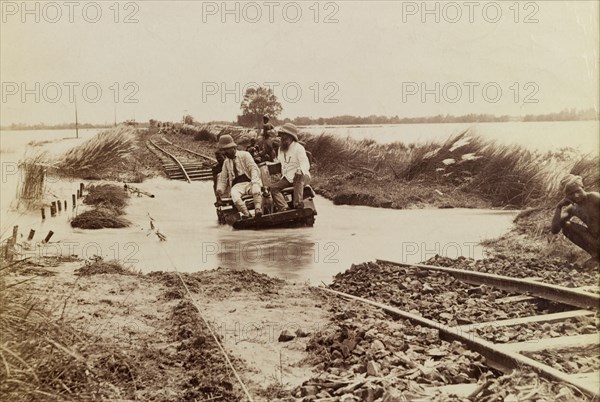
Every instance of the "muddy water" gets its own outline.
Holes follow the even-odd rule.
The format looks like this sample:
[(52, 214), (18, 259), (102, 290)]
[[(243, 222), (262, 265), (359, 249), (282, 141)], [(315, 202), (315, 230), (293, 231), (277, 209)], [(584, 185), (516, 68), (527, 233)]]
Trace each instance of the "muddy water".
[[(42, 222), (38, 211), (28, 212), (4, 211), (3, 228), (9, 228), (12, 222), (17, 222), (25, 236), (31, 227), (38, 232), (30, 249), (22, 251), (24, 255), (36, 258), (41, 255), (74, 254), (85, 258), (100, 255), (107, 259), (117, 258), (136, 269), (145, 272), (156, 270), (174, 270), (189, 272), (219, 267), (250, 268), (272, 275), (296, 281), (329, 282), (333, 275), (346, 269), (352, 264), (380, 258), (416, 263), (439, 253), (454, 257), (460, 255), (482, 258), (483, 250), (477, 243), (483, 239), (499, 236), (510, 228), (515, 212), (458, 209), (448, 210), (391, 210), (350, 206), (335, 206), (329, 201), (320, 197), (315, 200), (319, 215), (313, 228), (276, 229), (261, 231), (237, 231), (217, 224), (211, 183), (205, 182), (188, 183), (161, 179), (153, 179), (136, 186), (155, 195), (155, 198), (133, 196), (126, 210), (126, 218), (132, 222), (132, 227), (123, 229), (85, 230), (71, 228), (69, 221), (75, 213), (83, 211), (84, 206), (79, 205), (74, 212), (71, 208)], [(58, 198), (69, 200), (78, 183), (62, 181), (49, 184), (48, 190)], [(56, 232), (49, 245), (38, 244), (49, 230)], [(167, 237), (167, 241), (160, 241), (156, 230)]]
[[(87, 259), (97, 254), (106, 259), (118, 259), (142, 272), (177, 269), (188, 272), (219, 267), (250, 268), (272, 275), (296, 281), (329, 282), (333, 275), (346, 269), (352, 264), (380, 258), (406, 262), (418, 262), (438, 254), (454, 257), (459, 255), (482, 258), (484, 250), (477, 243), (484, 239), (496, 237), (509, 230), (516, 212), (460, 209), (442, 210), (394, 210), (352, 206), (335, 206), (329, 201), (320, 197), (316, 199), (317, 214), (315, 227), (258, 231), (234, 231), (231, 227), (217, 225), (211, 182), (187, 183), (156, 178), (135, 186), (154, 194), (155, 198), (133, 196), (126, 210), (126, 218), (133, 222), (130, 227), (122, 229), (84, 230), (72, 228), (69, 223), (73, 216), (86, 210), (81, 203), (73, 210), (70, 197), (78, 189), (79, 181), (47, 180), (45, 201), (67, 200), (68, 208), (53, 218), (48, 215), (43, 222), (39, 210), (32, 211), (16, 208), (15, 195), (21, 176), (13, 172), (27, 142), (32, 139), (57, 140), (37, 149), (27, 148), (27, 155), (42, 150), (57, 154), (83, 141), (65, 138), (73, 133), (55, 131), (29, 138), (27, 132), (8, 138), (2, 135), (2, 186), (0, 223), (2, 241), (9, 236), (15, 223), (19, 225), (19, 243), (23, 245), (30, 228), (37, 231), (32, 243), (21, 251), (24, 257), (38, 258), (45, 255), (76, 255)], [(41, 241), (51, 229), (54, 233), (50, 243), (42, 246)], [(90, 138), (96, 131), (91, 130), (80, 136)], [(167, 241), (160, 241), (156, 230), (167, 237)]]

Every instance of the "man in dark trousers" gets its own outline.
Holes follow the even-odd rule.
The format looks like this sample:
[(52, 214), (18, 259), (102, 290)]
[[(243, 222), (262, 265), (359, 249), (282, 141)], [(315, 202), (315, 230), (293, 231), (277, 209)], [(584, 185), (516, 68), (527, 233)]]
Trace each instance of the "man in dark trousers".
[[(586, 262), (585, 266), (597, 265), (599, 261), (600, 245), (600, 194), (597, 192), (586, 192), (583, 187), (582, 177), (570, 174), (561, 180), (564, 191), (565, 197), (557, 204), (552, 222), (551, 230), (553, 234), (557, 234), (561, 231), (568, 239), (588, 253), (592, 257)], [(577, 217), (583, 224), (575, 222), (571, 218)]]
[(218, 148), (223, 151), (225, 158), (217, 183), (216, 194), (219, 199), (223, 196), (227, 188), (229, 188), (232, 201), (238, 211), (242, 214), (242, 218), (249, 218), (250, 214), (242, 196), (247, 194), (253, 196), (255, 209), (255, 217), (259, 219), (262, 215), (262, 196), (261, 191), (262, 183), (259, 169), (251, 155), (245, 151), (237, 151), (237, 146), (233, 139), (230, 135), (222, 135), (219, 139)]

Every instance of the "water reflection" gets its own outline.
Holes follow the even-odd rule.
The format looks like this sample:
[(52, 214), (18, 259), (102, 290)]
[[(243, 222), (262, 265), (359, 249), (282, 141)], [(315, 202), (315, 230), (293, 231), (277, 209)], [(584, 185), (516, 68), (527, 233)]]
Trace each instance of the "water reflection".
[(237, 268), (246, 268), (250, 266), (261, 266), (262, 270), (282, 276), (294, 276), (303, 270), (319, 261), (319, 246), (314, 240), (310, 229), (298, 228), (264, 231), (255, 231), (239, 232), (219, 230), (218, 240), (212, 247), (210, 252), (215, 252), (220, 265)]

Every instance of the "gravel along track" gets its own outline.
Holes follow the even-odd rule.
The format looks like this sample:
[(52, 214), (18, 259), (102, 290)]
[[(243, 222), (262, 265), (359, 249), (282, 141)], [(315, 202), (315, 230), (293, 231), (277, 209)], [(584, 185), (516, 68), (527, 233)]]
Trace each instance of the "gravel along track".
[(472, 324), (558, 312), (570, 310), (570, 306), (566, 306), (543, 300), (528, 300), (509, 302), (508, 297), (515, 296), (504, 291), (491, 288), (484, 285), (476, 286), (464, 283), (443, 272), (425, 271), (413, 268), (374, 263), (373, 262), (352, 266), (349, 270), (334, 277), (332, 289), (391, 305), (405, 311), (414, 313), (449, 326)]
[(461, 257), (455, 259), (437, 256), (426, 261), (424, 264), (462, 269), (507, 276), (518, 278), (539, 278), (540, 282), (568, 287), (598, 286), (600, 282), (600, 276), (597, 269), (585, 269), (580, 265), (566, 262), (559, 259), (540, 259), (532, 258), (526, 259), (515, 256), (502, 256), (480, 260), (474, 260)]

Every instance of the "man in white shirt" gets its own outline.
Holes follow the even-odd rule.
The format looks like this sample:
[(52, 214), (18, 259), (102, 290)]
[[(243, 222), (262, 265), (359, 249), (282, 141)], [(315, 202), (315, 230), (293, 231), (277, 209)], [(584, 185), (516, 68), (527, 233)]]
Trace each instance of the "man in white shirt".
[(289, 187), (293, 185), (294, 189), (293, 198), (293, 207), (299, 209), (303, 209), (303, 193), (304, 185), (309, 184), (310, 180), (310, 164), (304, 147), (298, 143), (298, 130), (296, 126), (290, 123), (285, 123), (278, 131), (281, 141), (277, 156), (277, 160), (281, 163), (282, 177), (280, 181), (271, 185), (270, 188), (275, 206), (277, 212), (288, 210), (288, 207), (284, 197), (281, 193), (282, 189)]
[(230, 188), (231, 199), (238, 211), (242, 214), (242, 218), (249, 218), (250, 214), (245, 203), (241, 197), (246, 194), (252, 194), (254, 202), (256, 219), (262, 217), (262, 199), (261, 190), (262, 184), (259, 169), (251, 155), (245, 151), (237, 151), (235, 142), (230, 135), (222, 135), (219, 139), (218, 148), (222, 150), (226, 157), (220, 174), (219, 174), (216, 193), (219, 198), (222, 197), (227, 188)]

